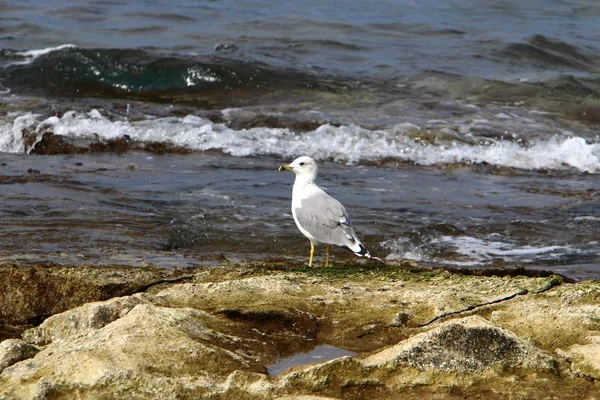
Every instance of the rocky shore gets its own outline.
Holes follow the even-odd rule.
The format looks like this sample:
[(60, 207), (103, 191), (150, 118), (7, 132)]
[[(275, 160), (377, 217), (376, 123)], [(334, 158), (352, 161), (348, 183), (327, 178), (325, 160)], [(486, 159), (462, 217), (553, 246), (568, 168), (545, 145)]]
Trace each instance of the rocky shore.
[[(0, 342), (0, 399), (355, 399), (508, 399), (596, 399), (600, 374), (600, 283), (593, 281), (573, 283), (554, 275), (530, 277), (516, 273), (478, 273), (429, 269), (407, 262), (393, 265), (371, 264), (343, 264), (330, 268), (309, 269), (285, 260), (225, 265), (207, 269), (167, 269), (41, 265), (34, 266), (0, 265), (0, 314), (4, 341)], [(354, 355), (294, 366), (274, 375), (269, 368), (283, 359), (324, 344), (351, 351)]]

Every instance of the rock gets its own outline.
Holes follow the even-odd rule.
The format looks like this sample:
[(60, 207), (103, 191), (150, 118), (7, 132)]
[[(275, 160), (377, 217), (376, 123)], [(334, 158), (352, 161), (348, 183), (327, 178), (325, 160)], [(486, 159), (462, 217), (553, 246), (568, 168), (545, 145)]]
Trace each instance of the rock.
[[(281, 386), (302, 391), (326, 392), (332, 387), (364, 386), (369, 387), (383, 384), (394, 387), (404, 387), (430, 385), (442, 382), (447, 386), (460, 386), (458, 382), (474, 384), (481, 378), (487, 380), (493, 377), (497, 380), (511, 379), (518, 369), (530, 370), (537, 374), (545, 374), (558, 376), (558, 367), (555, 359), (509, 332), (492, 324), (480, 317), (475, 316), (444, 323), (434, 329), (414, 336), (391, 347), (364, 358), (344, 357), (291, 372), (281, 376)], [(527, 376), (529, 372), (521, 372)]]
[(337, 399), (330, 397), (315, 396), (309, 395), (291, 395), (293, 396), (276, 397), (275, 400), (337, 400)]
[(44, 132), (39, 140), (38, 139), (30, 150), (30, 154), (45, 155), (72, 154), (85, 153), (86, 149), (74, 146), (73, 144), (69, 143), (67, 138), (59, 135), (56, 135), (52, 132)]
[(276, 353), (260, 334), (245, 330), (243, 326), (198, 310), (187, 308), (168, 308), (145, 304), (138, 304), (125, 315), (99, 329), (80, 333), (52, 342), (32, 359), (6, 368), (0, 378), (0, 394), (15, 399), (43, 398), (50, 393), (68, 397), (83, 393), (88, 398), (99, 398), (104, 395), (116, 398), (130, 398), (133, 392), (136, 398), (178, 398), (178, 394), (187, 393), (193, 396), (200, 396), (225, 383), (232, 371), (266, 372), (264, 365), (274, 360)]
[(321, 393), (327, 396), (333, 396), (337, 388), (355, 386), (363, 386), (368, 387), (378, 382), (371, 377), (373, 371), (368, 371), (362, 361), (354, 357), (346, 356), (329, 361), (308, 366), (298, 367), (287, 373), (278, 376), (277, 388), (282, 391), (284, 390), (302, 393)]
[(445, 323), (430, 331), (416, 335), (397, 345), (368, 357), (362, 361), (366, 366), (390, 369), (394, 369), (403, 365), (417, 368), (421, 370), (432, 369), (442, 372), (449, 372), (459, 374), (477, 374), (499, 365), (504, 369), (528, 368), (557, 374), (557, 364), (554, 359), (512, 333), (496, 326), (481, 317), (474, 316)]
[(594, 380), (600, 380), (600, 336), (592, 336), (588, 338), (589, 343), (585, 344), (576, 344), (572, 346), (566, 351), (558, 351), (558, 354), (565, 358), (570, 364), (569, 370), (576, 375)]
[(8, 339), (0, 342), (0, 372), (6, 368), (20, 361), (28, 359), (34, 356), (38, 352), (37, 348), (19, 339)]
[(412, 316), (409, 314), (402, 312), (401, 312), (397, 314), (396, 315), (393, 320), (390, 324), (390, 326), (395, 327), (399, 327), (406, 326), (409, 321), (411, 320)]
[(40, 326), (25, 331), (22, 336), (25, 341), (32, 344), (41, 345), (45, 345), (50, 343), (57, 339), (63, 339), (76, 334), (88, 332), (99, 329), (112, 322), (124, 316), (138, 304), (148, 303), (152, 303), (154, 298), (146, 295), (141, 294), (125, 297), (119, 297), (103, 302), (98, 302), (88, 303), (74, 310), (54, 315), (45, 320)]
[(105, 300), (113, 297), (128, 295), (145, 289), (153, 283), (178, 277), (183, 275), (186, 271), (175, 269), (170, 270), (166, 269), (157, 270), (127, 267), (88, 267), (84, 266), (68, 267), (49, 264), (34, 266), (0, 265), (0, 321), (10, 325), (29, 326), (38, 324), (47, 317), (92, 301)]
[[(41, 346), (40, 351), (4, 369), (0, 376), (0, 399), (54, 398), (104, 399), (108, 398), (257, 400), (276, 399), (370, 399), (423, 398), (456, 399), (460, 398), (573, 399), (593, 397), (597, 392), (597, 328), (599, 283), (547, 285), (551, 278), (464, 276), (441, 271), (408, 270), (390, 266), (379, 269), (358, 268), (298, 269), (250, 265), (231, 265), (195, 271), (190, 283), (168, 284), (140, 293), (87, 303), (52, 316), (23, 334), (23, 340), (6, 346)], [(293, 367), (276, 376), (269, 376), (266, 366), (291, 353), (309, 350), (324, 343), (360, 354)], [(78, 275), (76, 269), (57, 270), (45, 275), (43, 269), (36, 272), (42, 281), (56, 279), (62, 284), (51, 288), (70, 289), (57, 299), (90, 287), (92, 273)], [(11, 290), (48, 287), (12, 276)], [(138, 270), (99, 269), (106, 274), (130, 274), (141, 282)], [(97, 278), (96, 285), (106, 285), (108, 275)]]

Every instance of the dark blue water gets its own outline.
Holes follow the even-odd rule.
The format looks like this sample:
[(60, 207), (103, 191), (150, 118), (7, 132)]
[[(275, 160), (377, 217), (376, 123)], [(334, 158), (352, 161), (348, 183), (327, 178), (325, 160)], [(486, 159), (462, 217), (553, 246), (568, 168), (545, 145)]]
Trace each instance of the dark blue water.
[(306, 257), (305, 239), (296, 231), (288, 211), (292, 177), (274, 173), (276, 167), (300, 155), (312, 155), (323, 167), (323, 184), (350, 209), (359, 234), (374, 253), (389, 260), (407, 258), (435, 266), (544, 268), (581, 279), (600, 278), (599, 194), (600, 148), (600, 3), (593, 1), (375, 1), (301, 1), (277, 3), (254, 1), (112, 1), (99, 2), (27, 1), (0, 3), (0, 221), (0, 262), (123, 263), (133, 265), (207, 265), (225, 258), (240, 260), (282, 256), (300, 260)]
[[(276, 171), (281, 159), (274, 157), (233, 157), (220, 154), (195, 153), (187, 156), (129, 153), (124, 155), (105, 154), (53, 156), (5, 156), (0, 171), (0, 193), (2, 197), (0, 262), (37, 262), (41, 260), (68, 263), (180, 266), (211, 265), (227, 259), (234, 261), (284, 257), (294, 260), (307, 260), (310, 243), (296, 229), (290, 212), (292, 173)], [(580, 280), (599, 277), (600, 238), (598, 234), (600, 182), (592, 175), (556, 175), (549, 179), (536, 173), (491, 174), (483, 170), (464, 168), (453, 170), (405, 166), (351, 166), (328, 162), (321, 164), (319, 183), (346, 205), (359, 235), (371, 252), (390, 261), (405, 257), (432, 266), (457, 267), (524, 267), (552, 270)], [(350, 251), (334, 250), (334, 260), (346, 260), (355, 257)], [(324, 249), (317, 248), (316, 265), (323, 261)]]
[(541, 2), (455, 0), (446, 2), (409, 0), (364, 2), (335, 0), (325, 2), (310, 0), (277, 3), (258, 1), (116, 1), (102, 2), (26, 1), (0, 4), (0, 48), (19, 50), (41, 49), (69, 43), (85, 48), (144, 49), (164, 54), (177, 54), (182, 56), (219, 54), (229, 58), (264, 62), (269, 65), (315, 71), (333, 71), (362, 76), (394, 76), (400, 73), (435, 70), (459, 74), (512, 79), (537, 77), (550, 73), (598, 73), (600, 25), (600, 4), (590, 0)]

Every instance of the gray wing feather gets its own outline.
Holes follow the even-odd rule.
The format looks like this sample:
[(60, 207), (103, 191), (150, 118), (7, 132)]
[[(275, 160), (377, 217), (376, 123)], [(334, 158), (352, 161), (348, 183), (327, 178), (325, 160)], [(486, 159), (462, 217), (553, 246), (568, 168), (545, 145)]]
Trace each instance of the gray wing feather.
[(360, 242), (350, 224), (350, 219), (343, 205), (323, 191), (301, 201), (301, 207), (295, 209), (296, 216), (300, 225), (321, 243), (332, 244), (339, 246), (346, 246), (353, 250), (359, 247)]

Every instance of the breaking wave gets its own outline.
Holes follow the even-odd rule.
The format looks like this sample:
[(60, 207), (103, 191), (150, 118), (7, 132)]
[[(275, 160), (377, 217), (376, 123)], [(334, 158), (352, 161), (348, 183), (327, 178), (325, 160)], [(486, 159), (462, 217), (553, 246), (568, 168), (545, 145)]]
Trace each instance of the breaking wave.
[[(192, 115), (182, 117), (148, 118), (143, 120), (131, 121), (125, 119), (113, 121), (94, 109), (88, 113), (66, 112), (60, 117), (54, 116), (44, 119), (39, 115), (31, 113), (13, 116), (12, 120), (0, 126), (0, 152), (28, 153), (45, 131), (71, 139), (108, 140), (126, 136), (135, 142), (158, 142), (171, 144), (195, 151), (218, 150), (236, 157), (246, 157), (258, 155), (273, 155), (288, 159), (306, 153), (317, 159), (327, 159), (348, 163), (363, 163), (393, 160), (421, 165), (470, 164), (482, 164), (527, 170), (571, 170), (586, 173), (600, 173), (600, 143), (595, 143), (578, 136), (559, 135), (535, 139), (525, 143), (519, 141), (499, 139), (489, 140), (484, 143), (443, 139), (431, 141), (420, 140), (421, 127), (410, 123), (400, 124), (384, 129), (368, 129), (355, 125), (334, 126), (326, 124), (306, 133), (297, 133), (289, 129), (261, 127), (246, 129), (234, 129), (223, 123), (216, 123), (204, 118)], [(25, 132), (36, 135), (35, 140), (24, 141)]]

